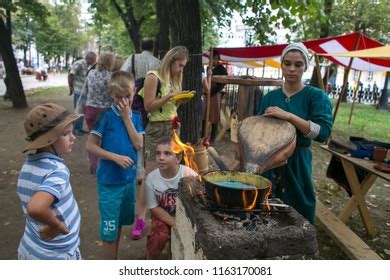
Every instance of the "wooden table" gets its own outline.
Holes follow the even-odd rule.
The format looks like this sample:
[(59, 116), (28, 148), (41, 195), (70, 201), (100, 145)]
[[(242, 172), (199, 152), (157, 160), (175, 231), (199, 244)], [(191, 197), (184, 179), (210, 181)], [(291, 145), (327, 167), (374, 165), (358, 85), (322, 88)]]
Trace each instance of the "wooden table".
[[(343, 167), (352, 192), (352, 195), (338, 216), (341, 221), (346, 222), (356, 208), (358, 208), (359, 212), (368, 234), (372, 237), (375, 233), (375, 229), (367, 207), (367, 204), (364, 197), (375, 181), (378, 176), (390, 182), (390, 174), (378, 171), (373, 166), (377, 164), (373, 161), (352, 157), (330, 150), (327, 146), (323, 145), (321, 148), (340, 158)], [(367, 175), (360, 184), (355, 168), (355, 166), (359, 167), (367, 171)]]
[[(284, 80), (278, 79), (265, 78), (249, 77), (231, 76), (223, 75), (216, 75), (212, 77), (212, 82), (227, 84), (234, 84), (239, 85), (238, 91), (237, 112), (238, 122), (250, 116), (252, 116), (256, 106), (255, 101), (255, 91), (258, 86), (281, 86)], [(218, 134), (216, 140), (217, 141), (221, 140), (226, 132), (230, 127), (230, 122), (228, 118), (227, 123)]]
[[(348, 181), (351, 188), (352, 195), (336, 218), (332, 213), (318, 201), (317, 210), (317, 217), (320, 223), (331, 236), (351, 258), (362, 259), (380, 259), (380, 257), (374, 252), (356, 235), (345, 225), (346, 222), (356, 208), (358, 208), (361, 217), (368, 234), (372, 237), (375, 233), (375, 229), (365, 200), (365, 196), (368, 191), (373, 185), (376, 179), (380, 177), (390, 182), (390, 174), (378, 171), (373, 166), (377, 164), (372, 161), (363, 159), (355, 158), (334, 151), (328, 148), (328, 146), (322, 145), (321, 148), (336, 156), (340, 159)], [(358, 167), (367, 171), (367, 175), (360, 184), (355, 168)]]

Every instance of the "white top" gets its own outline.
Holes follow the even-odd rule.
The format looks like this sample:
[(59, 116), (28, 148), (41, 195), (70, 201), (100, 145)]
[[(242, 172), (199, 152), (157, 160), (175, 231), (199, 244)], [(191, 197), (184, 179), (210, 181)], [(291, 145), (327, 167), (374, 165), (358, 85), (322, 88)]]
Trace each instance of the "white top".
[[(139, 54), (135, 54), (134, 60), (135, 76), (135, 80), (146, 76), (149, 71), (156, 70), (160, 64), (160, 60), (158, 58), (154, 57), (152, 53), (148, 51), (143, 51), (143, 52)], [(132, 70), (132, 55), (127, 58), (127, 59), (121, 68), (122, 71), (127, 71), (125, 72), (133, 73)]]
[(178, 183), (183, 177), (198, 176), (198, 175), (195, 171), (188, 167), (180, 164), (178, 173), (172, 178), (167, 179), (162, 176), (158, 168), (153, 171), (147, 176), (146, 181), (146, 191), (147, 205), (149, 209), (161, 207), (173, 216), (175, 213), (176, 201), (176, 197), (178, 189)]

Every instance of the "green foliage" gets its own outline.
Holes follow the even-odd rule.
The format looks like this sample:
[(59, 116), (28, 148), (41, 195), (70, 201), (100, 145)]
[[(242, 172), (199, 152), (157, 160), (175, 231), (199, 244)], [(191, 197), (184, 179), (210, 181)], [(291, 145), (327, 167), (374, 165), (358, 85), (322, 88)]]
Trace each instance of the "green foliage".
[(85, 47), (89, 39), (88, 34), (83, 27), (80, 21), (80, 5), (79, 1), (63, 1), (62, 5), (57, 3), (53, 6), (49, 4), (42, 4), (35, 1), (29, 1), (16, 1), (12, 8), (14, 12), (13, 17), (13, 39), (16, 46), (22, 49), (27, 49), (29, 44), (33, 41), (35, 41), (38, 51), (44, 55), (46, 60), (56, 57), (63, 56), (66, 52), (75, 55), (80, 54)]
[[(103, 26), (98, 32), (98, 44), (102, 50), (111, 50), (121, 55), (124, 59), (130, 54), (134, 52), (134, 49), (128, 33), (122, 21), (118, 17), (109, 24)], [(96, 28), (92, 28), (95, 35), (97, 33)], [(117, 30), (113, 33), (112, 30)]]
[(203, 24), (207, 25), (211, 24), (216, 27), (229, 26), (233, 15), (233, 12), (244, 8), (244, 5), (238, 0), (200, 0), (201, 17)]
[(233, 16), (234, 11), (243, 8), (241, 1), (227, 0), (229, 1), (221, 0), (200, 0), (200, 7), (202, 30), (202, 46), (203, 50), (208, 50), (211, 46), (215, 46), (219, 44), (218, 32), (218, 28), (224, 26), (228, 26)]
[(332, 35), (355, 31), (362, 31), (366, 34), (386, 44), (390, 43), (390, 16), (389, 18), (390, 10), (390, 6), (388, 1), (383, 0), (379, 1), (365, 0), (345, 0), (343, 1), (337, 1), (334, 6), (331, 16), (331, 25)]
[(325, 36), (335, 36), (356, 31), (362, 31), (369, 36), (374, 38), (384, 43), (390, 43), (390, 36), (388, 30), (390, 30), (390, 19), (388, 15), (390, 14), (390, 5), (384, 0), (379, 1), (365, 0), (344, 0), (340, 1), (328, 0), (320, 0), (315, 8), (312, 8), (307, 11), (301, 10), (296, 13), (296, 24), (291, 25), (288, 29), (297, 34), (297, 38), (304, 40), (312, 39)]
[[(98, 39), (98, 44), (101, 49), (110, 49), (124, 57), (125, 57), (134, 52), (134, 47), (133, 43), (130, 39), (130, 35), (124, 21), (115, 9), (113, 3), (115, 2), (125, 14), (127, 8), (132, 9), (137, 21), (143, 18), (141, 29), (141, 37), (154, 37), (157, 33), (158, 27), (155, 9), (155, 1), (149, 0), (142, 1), (140, 0), (127, 1), (121, 0), (110, 1), (90, 0), (90, 11), (93, 15), (93, 23), (94, 21), (93, 31)], [(130, 7), (125, 7), (127, 2)], [(126, 24), (130, 24), (127, 20)]]
[(62, 56), (67, 52), (75, 56), (79, 55), (86, 46), (88, 39), (84, 33), (84, 30), (79, 19), (81, 12), (80, 3), (71, 1), (68, 3), (52, 6), (48, 5), (47, 8), (50, 13), (45, 23), (40, 23), (34, 33), (38, 50), (43, 53), (46, 59)]
[[(317, 0), (283, 0), (285, 1), (272, 0), (268, 1), (264, 0), (246, 0), (240, 11), (244, 23), (254, 28), (255, 34), (255, 39), (256, 43), (264, 45), (265, 44), (275, 43), (271, 38), (276, 36), (279, 30), (283, 28), (288, 28), (296, 32), (299, 28), (301, 23), (307, 18), (311, 18), (310, 24), (314, 24), (323, 20), (323, 14), (318, 12), (319, 10), (321, 1)], [(287, 39), (291, 40), (291, 35), (287, 33)]]
[(17, 48), (22, 49), (27, 49), (30, 44), (31, 44), (33, 40), (33, 36), (32, 31), (34, 29), (33, 25), (37, 25), (36, 24), (32, 19), (31, 17), (24, 13), (19, 13), (14, 19), (12, 23), (13, 43)]
[[(134, 52), (134, 47), (122, 18), (118, 14), (115, 10), (112, 4), (113, 1), (107, 1), (91, 0), (90, 12), (93, 13), (94, 26), (93, 28), (94, 32), (98, 38), (99, 45), (104, 49), (110, 48), (124, 57)], [(231, 0), (200, 0), (203, 49), (207, 49), (218, 44), (218, 27), (229, 24), (234, 10), (238, 10), (241, 6), (241, 1)], [(158, 25), (155, 8), (155, 0), (135, 0), (131, 1), (127, 1), (133, 9), (134, 14), (138, 21), (141, 17), (145, 17), (141, 27), (141, 37), (155, 37), (158, 32)], [(123, 11), (126, 8), (123, 0), (117, 0), (115, 1)], [(111, 30), (116, 30), (115, 34)]]
[(6, 10), (10, 10), (13, 13), (20, 12), (18, 13), (23, 13), (32, 17), (37, 21), (44, 20), (47, 15), (47, 11), (44, 5), (40, 3), (42, 1), (34, 0), (20, 0), (16, 1), (6, 0), (1, 0), (0, 3), (0, 17), (5, 17), (6, 13)]

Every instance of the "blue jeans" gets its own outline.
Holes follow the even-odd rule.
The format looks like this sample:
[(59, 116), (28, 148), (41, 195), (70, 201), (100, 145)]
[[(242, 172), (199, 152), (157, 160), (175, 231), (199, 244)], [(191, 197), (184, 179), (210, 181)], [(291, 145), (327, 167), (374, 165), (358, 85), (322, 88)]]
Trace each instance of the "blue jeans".
[[(81, 117), (74, 122), (73, 132), (79, 132), (83, 130), (83, 127), (84, 117)], [(75, 91), (74, 92), (73, 94), (74, 108), (76, 108), (77, 103), (80, 97), (80, 93)]]

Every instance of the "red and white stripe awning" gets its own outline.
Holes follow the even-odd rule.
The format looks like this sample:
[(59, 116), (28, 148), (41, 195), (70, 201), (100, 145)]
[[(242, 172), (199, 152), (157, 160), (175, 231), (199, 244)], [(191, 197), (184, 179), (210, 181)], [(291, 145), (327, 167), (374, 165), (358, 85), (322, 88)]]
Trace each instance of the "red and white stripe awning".
[[(362, 50), (384, 46), (383, 44), (359, 32), (355, 32), (350, 34), (307, 41), (303, 42), (309, 50), (320, 55), (326, 54), (326, 58), (335, 63), (347, 67), (351, 58), (350, 57), (338, 56), (332, 54), (344, 53), (357, 50)], [(275, 61), (279, 58), (283, 50), (288, 44), (280, 44), (276, 45), (255, 47), (231, 48), (213, 48), (220, 53), (222, 60), (234, 63), (244, 63), (249, 62), (254, 63), (267, 60)], [(390, 60), (379, 56), (374, 58), (370, 57), (354, 57), (351, 68), (356, 70), (377, 72), (390, 71)], [(208, 57), (208, 52), (203, 53)]]

